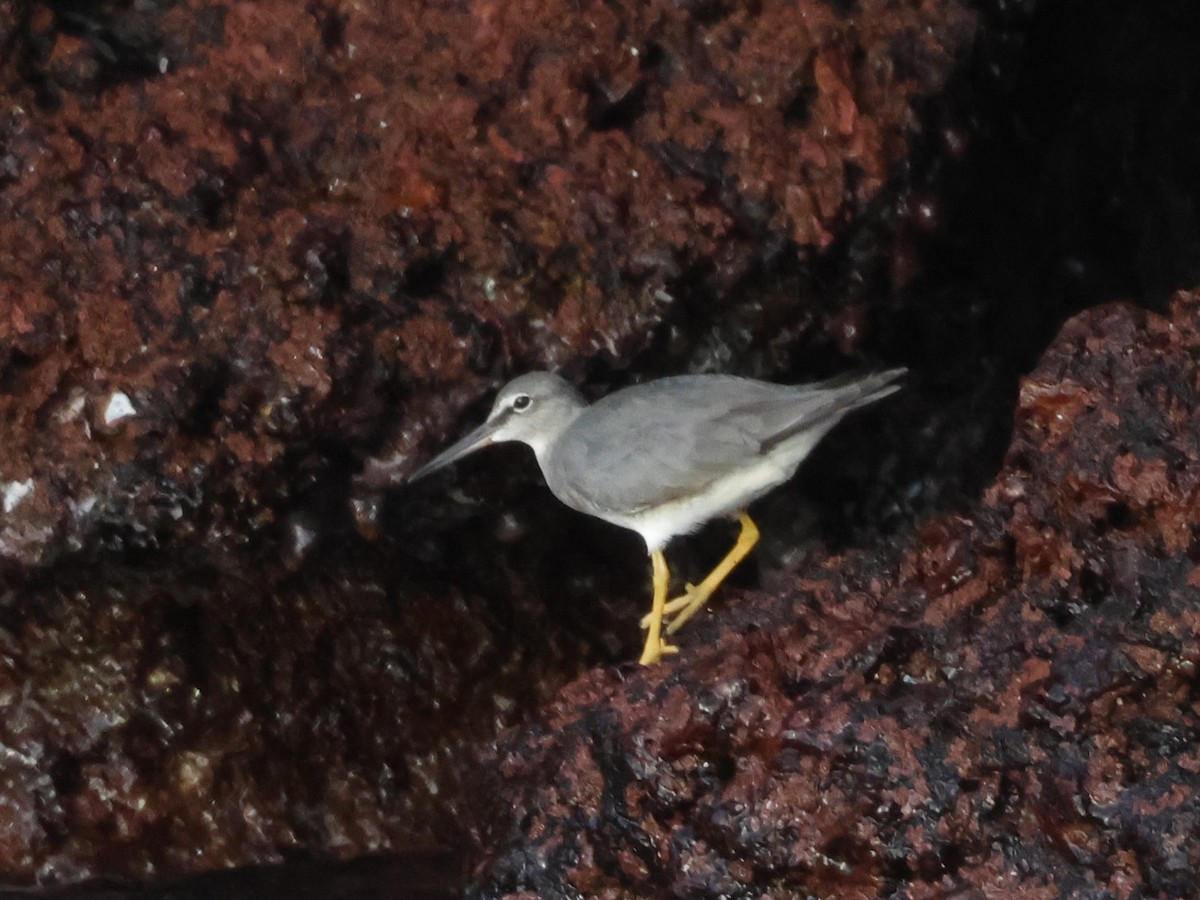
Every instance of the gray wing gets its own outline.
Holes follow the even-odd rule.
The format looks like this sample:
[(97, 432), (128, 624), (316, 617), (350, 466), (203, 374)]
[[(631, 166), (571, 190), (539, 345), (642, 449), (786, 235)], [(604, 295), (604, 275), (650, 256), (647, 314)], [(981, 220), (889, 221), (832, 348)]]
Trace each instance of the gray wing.
[(658, 380), (614, 393), (586, 409), (555, 445), (546, 475), (550, 487), (568, 504), (589, 511), (603, 510), (625, 514), (681, 499), (763, 455), (793, 435), (810, 428), (828, 428), (853, 409), (897, 389), (891, 383), (903, 370), (895, 370), (841, 382), (792, 387), (727, 376), (683, 376)]

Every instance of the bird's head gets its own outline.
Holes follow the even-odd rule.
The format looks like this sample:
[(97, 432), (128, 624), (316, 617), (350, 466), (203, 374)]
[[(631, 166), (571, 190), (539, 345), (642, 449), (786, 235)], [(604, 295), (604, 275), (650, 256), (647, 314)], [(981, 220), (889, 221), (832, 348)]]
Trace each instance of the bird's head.
[(534, 372), (517, 377), (501, 389), (486, 420), (483, 424), (414, 472), (407, 480), (411, 481), (421, 478), (462, 458), (477, 450), (495, 443), (517, 441), (530, 445), (540, 461), (548, 448), (574, 420), (586, 405), (586, 401), (572, 385), (560, 376), (546, 372)]

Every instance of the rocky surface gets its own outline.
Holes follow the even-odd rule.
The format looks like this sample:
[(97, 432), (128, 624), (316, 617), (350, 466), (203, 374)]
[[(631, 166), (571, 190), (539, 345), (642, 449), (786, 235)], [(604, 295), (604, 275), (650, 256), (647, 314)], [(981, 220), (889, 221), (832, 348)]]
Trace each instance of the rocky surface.
[[(825, 349), (827, 371), (861, 350), (864, 328), (830, 323), (813, 296), (797, 303), (794, 279), (746, 304), (746, 283), (821, 250), (873, 203), (921, 133), (916, 103), (942, 88), (978, 20), (961, 2), (768, 4), (747, 10), (708, 4), (305, 4), (149, 0), (143, 3), (0, 2), (0, 526), (0, 825), (0, 871), (9, 882), (63, 882), (92, 875), (162, 877), (310, 852), (342, 856), (389, 849), (435, 849), (458, 833), (445, 805), (482, 740), (520, 719), (588, 665), (627, 658), (636, 643), (644, 564), (634, 545), (526, 493), (531, 480), (476, 479), (465, 496), (430, 490), (381, 508), (368, 491), (406, 472), (419, 453), (457, 427), (458, 415), (506, 374), (536, 366), (561, 366), (601, 387), (649, 347), (659, 369), (721, 365), (713, 323), (756, 344), (760, 370), (786, 359), (802, 336)], [(372, 455), (361, 499), (350, 482)]]
[[(1118, 296), (1167, 312), (1165, 297), (1200, 280), (1199, 6), (1175, 3), (418, 4), (0, 0), (0, 872), (8, 883), (67, 883), (90, 875), (168, 881), (161, 896), (388, 896), (430, 871), (431, 891), (455, 893), (464, 830), (477, 866), (475, 894), (1183, 893), (1192, 867), (1195, 299), (1180, 298), (1168, 317), (1111, 306), (1077, 320), (1042, 358), (1071, 313)], [(905, 392), (843, 426), (757, 513), (765, 526), (759, 565), (742, 567), (668, 670), (638, 672), (646, 561), (635, 537), (565, 511), (538, 487), (534, 468), (518, 451), (461, 465), (450, 479), (391, 494), (374, 493), (480, 412), (490, 387), (519, 369), (561, 364), (589, 393), (677, 370), (712, 368), (798, 381), (862, 361), (907, 364), (915, 372)], [(248, 869), (181, 882), (175, 876), (262, 861), (403, 851), (359, 868)], [(672, 549), (673, 567), (685, 578), (725, 539), (719, 528)], [(155, 895), (136, 886), (79, 888), (80, 896)]]
[(474, 796), (494, 802), (467, 808), (482, 861), (474, 897), (912, 896), (1186, 896), (1200, 861), (1200, 716), (1195, 689), (1200, 627), (1200, 294), (1180, 295), (1167, 318), (1120, 305), (1098, 308), (1071, 321), (1021, 389), (1016, 432), (1002, 471), (971, 516), (942, 516), (886, 545), (826, 558), (802, 570), (779, 596), (743, 595), (690, 635), (680, 656), (647, 671), (596, 670), (561, 692), (536, 725), (505, 734), (480, 769)]
[(783, 252), (819, 248), (875, 197), (915, 131), (914, 100), (939, 88), (973, 31), (974, 17), (958, 2), (898, 6), (873, 0), (852, 11), (836, 3), (767, 4), (749, 12), (718, 5), (563, 3), (392, 4), (164, 2), (26, 4), (4, 34), (6, 106), (0, 118), (0, 325), (1, 559), (29, 565), (68, 551), (184, 544), (221, 554), (276, 528), (284, 511), (304, 506), (306, 485), (343, 477), (371, 453), (391, 461), (371, 471), (376, 483), (407, 470), (424, 438), (445, 435), (454, 414), (507, 373), (533, 367), (626, 366), (680, 301), (729, 305), (746, 276)]
[(276, 897), (297, 900), (450, 900), (461, 897), (461, 864), (452, 854), (439, 853), (419, 855), (389, 855), (369, 856), (342, 863), (302, 860), (279, 866), (257, 866), (210, 873), (150, 887), (107, 879), (32, 892), (19, 889), (0, 889), (0, 900), (28, 900), (35, 896), (41, 900), (271, 900)]
[[(448, 511), (445, 534), (391, 530), (400, 544), (349, 539), (316, 549), (295, 572), (269, 556), (233, 572), (171, 558), (59, 568), (7, 579), (0, 606), (0, 869), (9, 883), (61, 883), (97, 876), (155, 880), (205, 870), (318, 856), (338, 858), (388, 851), (461, 857), (462, 837), (445, 799), (461, 794), (481, 742), (549, 700), (558, 685), (598, 662), (627, 658), (635, 652), (644, 585), (640, 566), (627, 566), (628, 555), (607, 529), (568, 527), (550, 504), (557, 520), (531, 510), (529, 527), (546, 536), (526, 547), (471, 507)], [(452, 563), (430, 550), (434, 547), (459, 551)], [(610, 568), (588, 578), (588, 563)]]

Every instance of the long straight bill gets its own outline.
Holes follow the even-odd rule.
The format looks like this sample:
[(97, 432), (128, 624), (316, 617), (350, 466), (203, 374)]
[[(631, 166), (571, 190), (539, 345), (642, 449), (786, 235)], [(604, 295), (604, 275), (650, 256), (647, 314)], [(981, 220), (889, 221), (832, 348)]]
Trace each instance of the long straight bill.
[(486, 422), (412, 473), (406, 480), (410, 483), (449, 465), (481, 448), (485, 447), (495, 442), (496, 433), (502, 423), (501, 419)]

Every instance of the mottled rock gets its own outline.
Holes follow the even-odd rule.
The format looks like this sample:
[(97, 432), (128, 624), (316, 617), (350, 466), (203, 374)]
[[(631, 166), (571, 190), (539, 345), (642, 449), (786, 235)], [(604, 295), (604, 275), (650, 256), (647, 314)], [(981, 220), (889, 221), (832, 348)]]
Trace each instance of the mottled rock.
[[(722, 5), (15, 2), (0, 1), (0, 868), (10, 884), (118, 875), (157, 880), (244, 863), (462, 845), (461, 827), (472, 829), (481, 895), (553, 896), (570, 883), (587, 896), (758, 895), (986, 892), (1002, 895), (1185, 893), (1194, 866), (1194, 571), (1193, 384), (1175, 378), (1195, 348), (1195, 300), (1182, 299), (1171, 320), (1111, 307), (1074, 324), (1023, 390), (1016, 440), (1005, 458), (1017, 375), (1032, 367), (1068, 312), (1119, 295), (1155, 305), (1169, 286), (1196, 283), (1196, 6), (981, 3)], [(646, 673), (629, 666), (647, 586), (637, 540), (565, 512), (532, 485), (533, 466), (501, 451), (447, 483), (393, 495), (379, 521), (347, 481), (373, 455), (367, 481), (389, 483), (456, 425), (460, 412), (514, 370), (560, 363), (590, 391), (669, 370), (724, 368), (792, 380), (845, 368), (849, 355), (909, 364), (914, 384), (883, 412), (847, 424), (765, 508), (762, 578), (789, 591), (739, 595), (755, 567), (743, 567), (672, 669)], [(243, 870), (161, 888), (163, 896), (339, 896), (320, 870), (295, 888), (284, 873)], [(351, 889), (390, 896), (404, 870), (367, 865)], [(379, 535), (373, 546), (345, 534), (349, 500)]]
[(564, 669), (580, 671), (597, 653), (571, 638), (539, 644), (497, 614), (497, 591), (433, 589), (409, 559), (384, 560), (374, 547), (319, 553), (297, 576), (273, 565), (256, 574), (197, 569), (106, 566), (102, 580), (92, 568), (12, 585), (0, 600), (0, 870), (6, 883), (60, 883), (96, 876), (154, 879), (308, 855), (342, 858), (386, 850), (436, 854), (457, 842), (443, 805), (481, 741), (544, 701)]
[(149, 888), (133, 883), (117, 883), (107, 880), (35, 891), (0, 889), (0, 900), (108, 900), (286, 900), (455, 900), (462, 892), (461, 863), (453, 854), (443, 853), (423, 855), (414, 853), (372, 856), (342, 863), (324, 861), (302, 860), (279, 866), (259, 866), (212, 873), (162, 884)]
[[(917, 4), (796, 2), (745, 8), (668, 3), (401, 4), (181, 2), (0, 3), (0, 715), (0, 872), (8, 882), (65, 882), (94, 875), (158, 878), (309, 853), (342, 856), (455, 842), (448, 804), (478, 746), (595, 662), (625, 658), (634, 643), (643, 577), (621, 539), (490, 486), (495, 515), (480, 516), (478, 501), (411, 499), (385, 517), (376, 546), (349, 537), (350, 478), (372, 454), (386, 460), (368, 473), (384, 484), (455, 424), (457, 414), (515, 368), (621, 366), (668, 333), (667, 366), (702, 342), (678, 322), (742, 305), (744, 281), (776, 259), (815, 253), (872, 203), (920, 131), (914, 103), (940, 89), (975, 30), (976, 14), (954, 0)], [(788, 293), (739, 314), (765, 335), (822, 329), (823, 313)]]
[(974, 28), (975, 16), (954, 0), (902, 6), (871, 0), (855, 7), (809, 0), (753, 7), (558, 2), (445, 4), (187, 2), (27, 4), (0, 29), (8, 101), (0, 116), (0, 480), (8, 508), (0, 527), (0, 558), (30, 565), (67, 550), (161, 546), (165, 541), (227, 553), (277, 525), (281, 508), (303, 505), (304, 485), (344, 476), (371, 453), (391, 461), (372, 470), (375, 483), (407, 470), (425, 434), (441, 435), (464, 405), (516, 368), (626, 362), (651, 340), (656, 324), (700, 280), (716, 306), (735, 300), (738, 282), (780, 248), (818, 249), (875, 197), (914, 133), (913, 101), (938, 89)]
[(1200, 293), (1177, 296), (1168, 317), (1111, 304), (1071, 320), (1022, 386), (1013, 443), (998, 477), (971, 515), (939, 516), (888, 543), (816, 561), (797, 573), (789, 591), (735, 597), (686, 639), (681, 655), (649, 671), (596, 670), (564, 691), (533, 726), (504, 734), (478, 770), (474, 796), (492, 803), (464, 806), (480, 859), (474, 896), (718, 897), (750, 891), (756, 896), (929, 897), (964, 891), (986, 896), (1185, 896), (1200, 860), (1200, 712), (1193, 693), (1200, 631), (1200, 369)]

